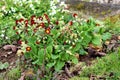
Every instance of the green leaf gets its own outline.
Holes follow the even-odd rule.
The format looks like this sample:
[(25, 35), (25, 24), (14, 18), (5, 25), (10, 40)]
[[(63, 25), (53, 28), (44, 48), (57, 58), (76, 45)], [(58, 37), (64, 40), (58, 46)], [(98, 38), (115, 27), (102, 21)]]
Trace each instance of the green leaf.
[(44, 50), (45, 49), (40, 49), (38, 52), (39, 65), (42, 65), (44, 58), (44, 53), (45, 55)]
[(77, 43), (75, 47), (73, 48), (72, 52), (78, 51), (80, 48), (81, 47), (80, 43)]
[(52, 55), (51, 57), (52, 59), (56, 59), (59, 58), (59, 55)]
[(55, 61), (53, 62), (49, 63), (46, 65), (50, 68), (54, 66), (56, 62)]
[(60, 53), (60, 56), (61, 60), (65, 61), (69, 60), (69, 58), (70, 54), (66, 53)]
[(31, 53), (34, 54), (32, 53), (37, 54), (38, 50), (37, 52), (37, 48), (34, 44), (30, 43), (28, 45), (32, 48)]
[(46, 51), (47, 49), (47, 53), (52, 54), (53, 46), (49, 45), (48, 47), (47, 45)]
[(55, 39), (59, 37), (60, 33), (59, 34), (58, 30), (52, 29), (54, 30), (51, 30), (52, 35), (53, 33), (53, 38)]
[(103, 45), (102, 44), (101, 40), (102, 42), (101, 37), (100, 35), (95, 35), (92, 41), (93, 44), (99, 46)]
[(111, 35), (108, 31), (106, 34), (105, 32), (102, 36), (102, 39), (105, 40), (112, 38), (111, 37)]
[(34, 37), (30, 37), (28, 40), (30, 44), (31, 43), (34, 44), (36, 40), (36, 37), (32, 36)]
[(4, 63), (0, 62), (0, 70), (5, 69), (9, 67), (9, 63), (7, 62)]
[(39, 59), (38, 59), (33, 62), (31, 63), (34, 64), (38, 64), (39, 63)]
[(7, 62), (4, 63), (4, 68), (7, 68), (9, 65), (9, 63)]
[(87, 53), (84, 49), (80, 49), (79, 52), (80, 55), (85, 55)]
[(55, 71), (60, 71), (65, 64), (65, 62), (59, 61), (57, 61), (57, 64), (55, 66)]
[(75, 57), (73, 57), (72, 60), (73, 63), (76, 64), (78, 63), (78, 59)]

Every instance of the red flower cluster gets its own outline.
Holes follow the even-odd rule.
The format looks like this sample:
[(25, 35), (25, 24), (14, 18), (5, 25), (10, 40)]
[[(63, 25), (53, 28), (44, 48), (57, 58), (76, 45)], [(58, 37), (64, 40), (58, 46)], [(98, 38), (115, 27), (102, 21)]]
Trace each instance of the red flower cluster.
[[(16, 26), (20, 23), (24, 22), (25, 23), (25, 27), (29, 26), (28, 25), (28, 20), (25, 20), (22, 18), (18, 20), (16, 20)], [(15, 29), (14, 28), (14, 30), (15, 30)]]
[(33, 25), (37, 23), (33, 20), (37, 17), (34, 15), (32, 16), (31, 17), (31, 21), (30, 19), (31, 25)]
[[(33, 30), (33, 32), (37, 32), (38, 28), (44, 28), (45, 29), (45, 33), (50, 34), (50, 29), (51, 31), (50, 27), (46, 27), (44, 22), (39, 23), (35, 22), (35, 19), (37, 19), (41, 21), (43, 20), (43, 17), (41, 16), (37, 17), (34, 15), (32, 15), (30, 19), (30, 24), (32, 27), (34, 24), (38, 24), (37, 25)], [(22, 22), (23, 24), (24, 22), (25, 27), (29, 27), (28, 26), (29, 22), (29, 20), (25, 20), (22, 18), (18, 20), (16, 20), (16, 26), (13, 26), (13, 30), (16, 30), (17, 25), (18, 27), (19, 25), (18, 24)], [(50, 20), (47, 14), (45, 14), (43, 15), (48, 22), (48, 24), (50, 24)], [(26, 30), (24, 30), (27, 34), (28, 32), (27, 28), (24, 29)], [(55, 24), (58, 25), (59, 23), (57, 20)], [(19, 34), (17, 31), (16, 32), (16, 34)]]

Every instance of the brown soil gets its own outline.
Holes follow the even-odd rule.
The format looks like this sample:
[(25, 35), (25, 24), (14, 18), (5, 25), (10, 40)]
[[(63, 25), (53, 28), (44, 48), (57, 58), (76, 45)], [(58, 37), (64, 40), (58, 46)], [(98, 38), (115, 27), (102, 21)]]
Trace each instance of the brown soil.
[[(10, 51), (5, 51), (2, 47), (0, 50), (0, 61), (4, 63), (5, 62), (10, 62), (8, 63), (15, 62), (17, 58), (17, 57), (16, 53), (14, 53)], [(9, 53), (10, 53), (10, 54), (9, 55)]]
[[(0, 70), (0, 73), (6, 72), (8, 70), (16, 66), (16, 63), (17, 57), (16, 53), (12, 53), (11, 51), (6, 51), (2, 48), (0, 48), (0, 62), (4, 63), (7, 62), (9, 63), (9, 67), (6, 69)], [(10, 53), (10, 54), (9, 55), (9, 53)]]

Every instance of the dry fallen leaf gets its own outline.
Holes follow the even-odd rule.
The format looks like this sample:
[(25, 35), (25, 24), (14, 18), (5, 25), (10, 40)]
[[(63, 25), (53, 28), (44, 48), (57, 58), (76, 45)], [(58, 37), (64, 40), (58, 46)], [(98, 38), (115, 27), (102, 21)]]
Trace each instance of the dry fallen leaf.
[(77, 53), (76, 52), (75, 56), (78, 60), (79, 58), (79, 54)]
[(95, 49), (97, 51), (102, 51), (102, 46), (96, 46), (92, 44), (89, 44), (89, 47)]
[(111, 42), (107, 40), (106, 42), (105, 40), (105, 45), (109, 45), (110, 43)]
[(25, 72), (24, 71), (21, 75), (21, 77), (17, 80), (24, 80), (25, 76)]
[(107, 54), (103, 52), (96, 52), (95, 54), (99, 56), (105, 56)]
[(33, 71), (33, 69), (30, 69), (26, 71), (25, 74), (26, 76), (30, 77), (35, 75)]
[(7, 45), (3, 46), (3, 49), (6, 50), (12, 50), (12, 52), (16, 52), (17, 51), (17, 47), (14, 45)]

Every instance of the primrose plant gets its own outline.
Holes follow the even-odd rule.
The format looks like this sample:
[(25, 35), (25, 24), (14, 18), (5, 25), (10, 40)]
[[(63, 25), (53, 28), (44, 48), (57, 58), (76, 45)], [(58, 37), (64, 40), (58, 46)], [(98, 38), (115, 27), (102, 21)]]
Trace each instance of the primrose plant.
[(19, 36), (18, 44), (20, 44), (22, 48), (21, 47), (21, 51), (18, 50), (22, 55), (23, 53), (25, 57), (29, 59), (32, 59), (32, 64), (35, 64), (42, 68), (49, 69), (53, 68), (53, 71), (57, 71), (58, 72), (64, 67), (66, 63), (70, 62), (75, 64), (78, 63), (78, 60), (76, 56), (78, 54), (83, 55), (88, 53), (84, 50), (91, 44), (98, 46), (101, 46), (102, 44), (102, 35), (105, 30), (103, 29), (104, 25), (98, 21), (96, 21), (93, 19), (92, 18), (86, 21), (82, 20), (79, 23), (79, 19), (77, 14), (76, 13), (70, 14), (64, 7), (64, 11), (62, 8), (56, 8), (56, 6), (55, 5), (51, 5), (57, 10), (53, 11), (54, 9), (51, 8), (47, 11), (49, 12), (43, 12), (42, 14), (38, 15), (33, 15), (29, 18), (21, 18), (17, 20), (16, 19), (16, 24), (13, 28), (13, 29), (17, 36)]

